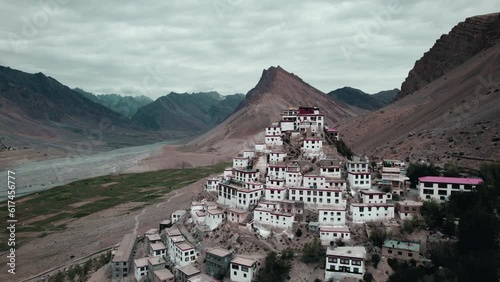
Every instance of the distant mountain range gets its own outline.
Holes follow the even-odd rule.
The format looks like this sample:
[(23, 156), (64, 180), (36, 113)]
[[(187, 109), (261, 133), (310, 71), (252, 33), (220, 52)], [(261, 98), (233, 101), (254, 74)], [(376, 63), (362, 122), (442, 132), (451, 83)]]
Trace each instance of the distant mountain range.
[(148, 97), (143, 95), (139, 96), (123, 96), (116, 94), (95, 94), (87, 92), (79, 88), (74, 88), (73, 90), (81, 94), (87, 98), (95, 102), (105, 106), (110, 109), (124, 116), (125, 117), (130, 118), (136, 113), (138, 109), (154, 101)]
[(227, 116), (231, 114), (245, 97), (243, 94), (238, 94), (223, 96), (216, 92), (184, 93), (183, 94), (172, 92), (167, 95), (161, 97), (149, 104), (139, 109), (132, 117), (132, 121), (147, 129), (153, 130), (172, 131), (202, 132), (208, 130), (224, 120)]
[(388, 90), (379, 92), (371, 95), (366, 93), (361, 90), (355, 88), (349, 87), (343, 87), (330, 92), (327, 95), (337, 100), (350, 105), (360, 108), (370, 110), (376, 110), (381, 108), (385, 106), (390, 103), (399, 92), (399, 89)]
[(4, 143), (10, 147), (37, 148), (35, 152), (35, 158), (39, 157), (36, 153), (45, 150), (50, 152), (51, 156), (73, 154), (79, 154), (76, 148), (82, 148), (82, 144), (86, 145), (85, 153), (160, 141), (159, 136), (145, 133), (143, 129), (131, 123), (130, 120), (104, 106), (85, 97), (81, 94), (60, 83), (56, 80), (41, 73), (31, 74), (0, 65), (0, 137), (4, 138)]

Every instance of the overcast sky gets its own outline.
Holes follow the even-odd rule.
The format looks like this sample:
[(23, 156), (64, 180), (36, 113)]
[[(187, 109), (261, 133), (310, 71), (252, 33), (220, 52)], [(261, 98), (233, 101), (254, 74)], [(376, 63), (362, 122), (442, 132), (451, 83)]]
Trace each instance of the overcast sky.
[(344, 86), (352, 86), (369, 93), (399, 87), (416, 61), (433, 45), (436, 40), (459, 22), (470, 16), (495, 12), (496, 1), (487, 0), (403, 1), (305, 1), (293, 0), (271, 1), (216, 0), (196, 1), (180, 0), (174, 1), (162, 0), (138, 2), (88, 0), (84, 1), (66, 0), (16, 1), (3, 0), (0, 12), (0, 64), (28, 72), (42, 72), (71, 87), (79, 87), (94, 93), (117, 93), (129, 95), (146, 95), (154, 98), (171, 92), (194, 92), (215, 90), (223, 94), (246, 93), (257, 83), (263, 69), (278, 65), (298, 75), (305, 81), (325, 92)]

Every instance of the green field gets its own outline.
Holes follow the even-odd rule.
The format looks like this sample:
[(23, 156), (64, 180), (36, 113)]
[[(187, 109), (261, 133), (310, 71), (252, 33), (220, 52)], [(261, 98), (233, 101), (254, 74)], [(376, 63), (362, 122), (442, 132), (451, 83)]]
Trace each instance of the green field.
[[(16, 212), (16, 218), (18, 222), (16, 230), (17, 244), (21, 243), (35, 236), (43, 236), (48, 233), (63, 230), (65, 226), (64, 221), (86, 216), (99, 211), (129, 202), (142, 202), (151, 203), (157, 201), (162, 196), (172, 191), (186, 186), (212, 174), (221, 172), (231, 164), (225, 163), (214, 165), (194, 168), (176, 169), (169, 169), (151, 172), (102, 176), (94, 178), (81, 180), (15, 199), (17, 203)], [(6, 203), (0, 206), (0, 215), (6, 222), (7, 216)], [(0, 234), (0, 241), (5, 242), (8, 234), (6, 230)], [(3, 252), (7, 247), (5, 243), (0, 248)]]

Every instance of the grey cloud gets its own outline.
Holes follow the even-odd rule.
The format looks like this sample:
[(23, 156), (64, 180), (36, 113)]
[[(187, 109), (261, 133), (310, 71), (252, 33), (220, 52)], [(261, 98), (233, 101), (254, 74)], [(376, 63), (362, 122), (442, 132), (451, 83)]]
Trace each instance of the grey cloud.
[[(216, 90), (224, 94), (240, 92), (245, 93), (255, 85), (263, 69), (278, 64), (325, 92), (347, 85), (371, 92), (399, 87), (416, 60), (444, 33), (469, 16), (495, 12), (494, 1), (403, 1), (360, 0), (356, 1), (252, 1), (232, 0), (186, 1), (150, 1), (146, 3), (115, 1), (43, 0), (39, 2), (19, 1), (4, 1), (0, 15), (0, 64), (30, 72), (41, 71), (72, 87), (78, 87), (98, 93), (113, 92), (134, 95), (147, 95), (155, 98), (171, 91), (184, 92)], [(23, 32), (34, 28), (35, 32), (26, 36)], [(46, 8), (49, 3), (58, 9)], [(49, 15), (44, 23), (43, 13)], [(363, 36), (366, 42), (357, 43)]]

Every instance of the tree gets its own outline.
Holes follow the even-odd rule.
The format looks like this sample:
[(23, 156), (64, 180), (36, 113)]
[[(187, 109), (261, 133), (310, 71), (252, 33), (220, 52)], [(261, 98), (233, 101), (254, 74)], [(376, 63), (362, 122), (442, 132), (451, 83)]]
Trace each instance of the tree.
[(279, 257), (276, 252), (269, 252), (265, 260), (265, 267), (258, 272), (256, 277), (256, 281), (269, 282), (283, 282), (287, 280), (291, 267), (290, 259), (283, 258), (283, 256)]
[(400, 195), (396, 193), (393, 193), (392, 196), (392, 200), (395, 201), (399, 201), (400, 199)]
[(64, 282), (65, 280), (65, 273), (63, 272), (59, 272), (54, 276), (53, 276), (48, 280), (51, 282)]
[(295, 254), (293, 249), (289, 248), (286, 249), (281, 252), (281, 255), (282, 259), (286, 260), (290, 260), (293, 259)]
[(373, 274), (369, 272), (365, 272), (365, 274), (363, 276), (363, 282), (370, 282), (374, 281), (373, 276)]
[(401, 231), (405, 232), (403, 233), (412, 234), (416, 228), (417, 230), (421, 225), (421, 221), (418, 216), (413, 215), (411, 219), (408, 219), (404, 220), (403, 225)]
[(373, 253), (371, 257), (371, 261), (375, 269), (377, 269), (379, 263), (381, 259), (380, 255), (377, 253)]
[(432, 164), (428, 165), (428, 164), (413, 163), (411, 164), (410, 164), (407, 170), (407, 174), (406, 174), (410, 179), (411, 187), (416, 187), (418, 183), (418, 179), (419, 177), (428, 176), (439, 176), (440, 174), (439, 168), (435, 166)]
[(352, 151), (345, 143), (342, 139), (338, 140), (334, 140), (334, 143), (336, 146), (338, 153), (343, 156), (350, 160), (352, 160), (352, 156), (355, 154)]
[(318, 238), (314, 238), (313, 241), (306, 243), (303, 248), (303, 252), (302, 261), (306, 263), (317, 262), (321, 262), (324, 257), (325, 253), (325, 249), (322, 247), (321, 242)]
[(455, 217), (450, 213), (448, 213), (443, 224), (443, 233), (449, 236), (454, 236), (455, 234), (456, 225), (455, 222)]
[(465, 212), (467, 213), (460, 219), (459, 226), (459, 248), (460, 252), (466, 254), (472, 251), (478, 252), (485, 251), (496, 250), (498, 247), (498, 221), (496, 217), (493, 213), (487, 212), (484, 208), (478, 207)]
[(340, 247), (340, 246), (344, 246), (347, 244), (340, 238), (336, 240), (335, 243), (336, 245)]
[(441, 226), (443, 214), (441, 206), (439, 202), (438, 202), (434, 199), (432, 199), (424, 202), (421, 211), (421, 213), (427, 226), (434, 228), (440, 226)]
[(301, 237), (302, 235), (303, 234), (301, 229), (299, 229), (301, 228), (297, 229), (296, 234), (294, 234), (298, 237)]
[(404, 220), (401, 230), (404, 233), (411, 234), (413, 233), (415, 229), (412, 223), (411, 224), (411, 220)]
[(494, 194), (495, 196), (500, 195), (500, 164), (496, 163), (483, 163), (480, 167), (479, 175), (483, 180), (486, 186), (491, 189), (495, 192)]
[(444, 166), (443, 172), (443, 176), (448, 177), (461, 177), (461, 173), (464, 171), (462, 169), (454, 164), (450, 163), (446, 163)]
[(381, 248), (384, 242), (387, 238), (387, 234), (384, 229), (383, 231), (381, 228), (374, 228), (370, 235), (370, 240), (372, 241), (373, 245), (378, 247)]

